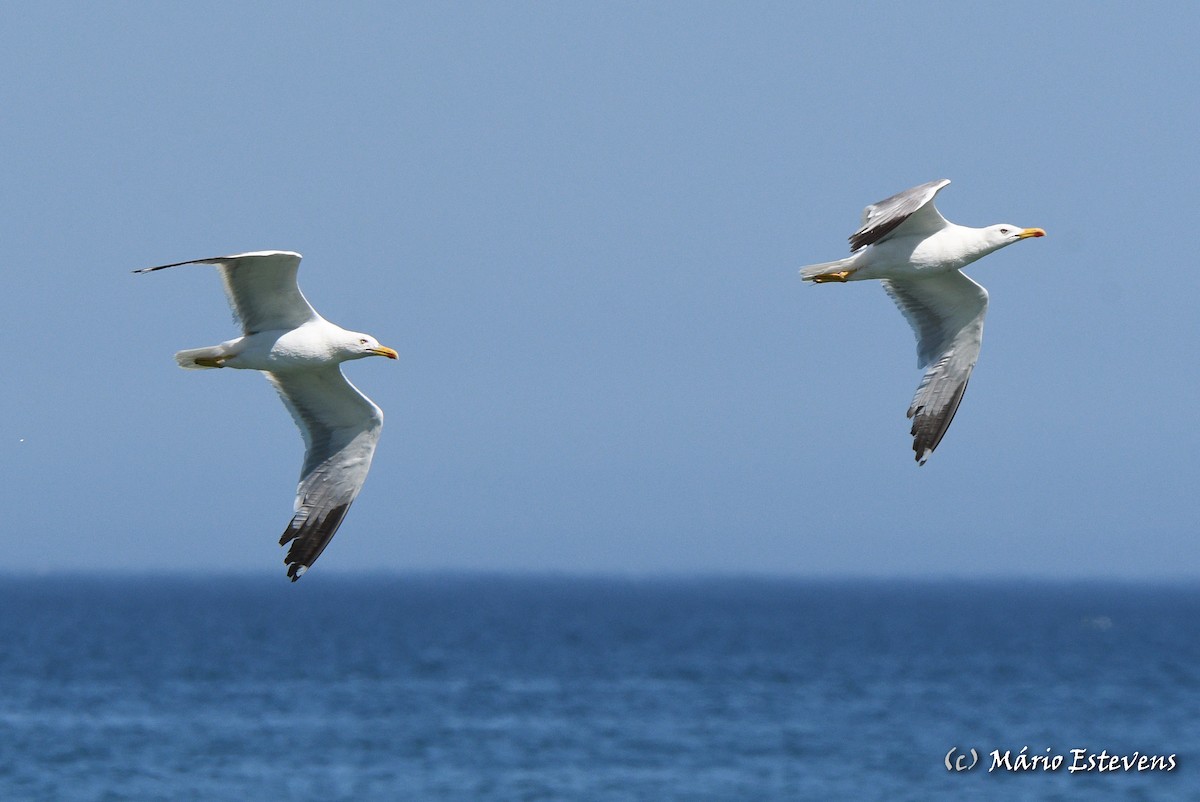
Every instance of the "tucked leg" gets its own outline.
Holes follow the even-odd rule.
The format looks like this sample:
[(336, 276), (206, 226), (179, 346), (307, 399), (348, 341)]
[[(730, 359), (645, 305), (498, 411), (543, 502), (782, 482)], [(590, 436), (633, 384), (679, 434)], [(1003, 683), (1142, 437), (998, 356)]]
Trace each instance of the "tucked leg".
[(856, 270), (850, 269), (821, 274), (811, 277), (811, 281), (815, 283), (825, 283), (834, 282), (843, 283), (847, 282), (849, 278)]

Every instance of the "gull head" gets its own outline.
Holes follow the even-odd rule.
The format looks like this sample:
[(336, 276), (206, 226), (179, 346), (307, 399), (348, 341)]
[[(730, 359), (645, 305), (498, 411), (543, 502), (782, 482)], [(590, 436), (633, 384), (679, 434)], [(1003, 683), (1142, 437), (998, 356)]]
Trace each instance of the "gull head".
[(987, 254), (1018, 241), (1029, 238), (1045, 236), (1045, 231), (1040, 228), (1024, 228), (1007, 223), (993, 225), (983, 229), (977, 229), (982, 241), (982, 255)]
[(1012, 243), (1021, 240), (1033, 237), (1042, 237), (1047, 234), (1042, 228), (1023, 228), (1010, 224), (996, 224), (984, 230), (989, 243), (998, 248)]
[(364, 333), (348, 332), (349, 340), (348, 345), (342, 349), (347, 359), (357, 359), (372, 356), (382, 356), (392, 359), (398, 359), (398, 353), (393, 349), (382, 345), (373, 337)]

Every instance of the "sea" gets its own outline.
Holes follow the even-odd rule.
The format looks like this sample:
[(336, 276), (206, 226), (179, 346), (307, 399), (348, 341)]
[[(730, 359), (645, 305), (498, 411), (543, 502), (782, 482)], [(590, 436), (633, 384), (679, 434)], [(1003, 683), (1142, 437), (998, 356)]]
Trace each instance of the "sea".
[(1200, 585), (1098, 582), (457, 575), (348, 575), (318, 570), (293, 585), (276, 576), (0, 576), (0, 800), (621, 800), (1200, 800)]

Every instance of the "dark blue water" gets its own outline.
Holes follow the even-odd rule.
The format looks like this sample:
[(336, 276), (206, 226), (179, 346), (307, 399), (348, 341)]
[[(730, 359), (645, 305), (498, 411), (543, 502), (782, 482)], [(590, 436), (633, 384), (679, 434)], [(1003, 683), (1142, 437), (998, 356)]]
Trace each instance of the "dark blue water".
[[(314, 574), (294, 586), (274, 578), (6, 578), (0, 581), (0, 800), (437, 800), (1200, 799), (1200, 587), (1105, 584), (728, 580), (649, 580), (425, 576), (352, 578)], [(1073, 748), (1119, 755), (1175, 755), (1175, 771), (1067, 772)], [(992, 749), (1065, 755), (1059, 771), (988, 772)], [(943, 760), (951, 746), (981, 754), (974, 772), (948, 773)]]

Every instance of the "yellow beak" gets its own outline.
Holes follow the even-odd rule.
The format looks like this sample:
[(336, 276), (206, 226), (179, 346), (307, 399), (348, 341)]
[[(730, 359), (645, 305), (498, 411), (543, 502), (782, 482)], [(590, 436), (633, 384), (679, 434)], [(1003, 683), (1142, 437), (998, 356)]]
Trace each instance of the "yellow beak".
[(1046, 232), (1040, 228), (1026, 228), (1018, 236), (1019, 239), (1023, 239), (1033, 237), (1041, 237), (1046, 236)]
[(388, 347), (381, 346), (377, 348), (370, 349), (370, 353), (381, 356), (384, 356), (390, 359), (398, 359), (398, 352)]

